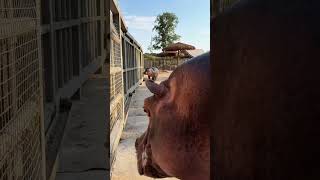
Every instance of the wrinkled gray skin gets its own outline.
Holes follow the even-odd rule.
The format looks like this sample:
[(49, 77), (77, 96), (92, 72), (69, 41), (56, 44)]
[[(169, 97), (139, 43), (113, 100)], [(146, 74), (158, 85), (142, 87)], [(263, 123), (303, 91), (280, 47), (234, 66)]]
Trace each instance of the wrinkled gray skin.
[(157, 68), (153, 67), (149, 68), (146, 68), (145, 72), (143, 73), (148, 76), (148, 79), (152, 78), (150, 79), (155, 80), (156, 80), (158, 76), (159, 72), (159, 70)]
[(293, 1), (283, 0), (246, 0), (214, 19), (214, 29), (213, 38), (214, 48), (212, 66), (212, 103), (210, 104), (212, 117), (212, 139), (213, 179), (219, 180), (320, 180), (320, 145), (319, 141), (320, 137), (320, 59), (319, 55), (320, 49), (320, 26), (319, 22), (320, 16), (320, 0), (297, 0)]
[(209, 180), (210, 176), (210, 157), (209, 118), (208, 113), (210, 105), (209, 97), (210, 87), (210, 65), (209, 52), (203, 55), (186, 62), (173, 71), (168, 79), (158, 84), (151, 80), (146, 80), (146, 86), (154, 95), (145, 99), (144, 106), (144, 111), (149, 115), (149, 124), (146, 132), (137, 139), (135, 144), (137, 152), (138, 168), (139, 174), (155, 178), (174, 177), (185, 180)]

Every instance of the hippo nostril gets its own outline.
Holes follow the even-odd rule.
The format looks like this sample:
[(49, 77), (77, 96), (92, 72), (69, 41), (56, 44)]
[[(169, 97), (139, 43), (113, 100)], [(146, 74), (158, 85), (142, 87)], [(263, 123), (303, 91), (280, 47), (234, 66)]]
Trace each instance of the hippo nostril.
[(150, 117), (150, 111), (144, 108), (144, 112), (147, 113), (148, 117)]

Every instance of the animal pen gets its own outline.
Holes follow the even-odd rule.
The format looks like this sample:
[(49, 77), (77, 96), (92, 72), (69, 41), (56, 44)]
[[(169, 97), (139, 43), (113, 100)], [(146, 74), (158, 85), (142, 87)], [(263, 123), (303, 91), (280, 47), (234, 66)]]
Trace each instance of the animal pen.
[(144, 68), (156, 67), (161, 70), (173, 70), (178, 66), (181, 64), (183, 64), (187, 59), (181, 59), (177, 60), (177, 58), (167, 57), (159, 57), (155, 58), (144, 58)]
[(81, 89), (83, 85), (89, 78), (91, 74), (99, 73), (103, 70), (104, 62), (107, 58), (107, 50), (103, 40), (106, 39), (106, 33), (104, 32), (107, 27), (107, 17), (109, 17), (106, 10), (109, 8), (108, 2), (100, 0), (41, 0), (41, 36), (43, 65), (44, 111), (44, 127), (46, 139), (46, 175), (47, 179), (54, 179), (58, 164), (59, 154), (60, 148), (70, 109), (73, 100), (81, 98)]
[(165, 70), (173, 70), (186, 61), (192, 58), (200, 55), (204, 53), (205, 52), (201, 49), (197, 49), (193, 46), (191, 45), (179, 42), (175, 42), (168, 45), (162, 49), (162, 52), (158, 53), (145, 54), (144, 57), (144, 64), (145, 68), (157, 67), (158, 69)]
[(115, 156), (116, 149), (119, 143), (122, 131), (125, 126), (130, 102), (130, 97), (141, 81), (143, 77), (143, 54), (142, 49), (138, 42), (129, 34), (123, 18), (120, 11), (117, 3), (112, 0), (110, 10), (110, 73), (110, 157), (111, 166), (112, 166)]
[(0, 177), (1, 180), (26, 179), (42, 180), (45, 179), (44, 134), (42, 111), (42, 83), (41, 60), (40, 33), (40, 5), (38, 0), (26, 0), (22, 1), (14, 0), (1, 0), (0, 3), (0, 95), (1, 96), (0, 103)]
[[(59, 157), (59, 150), (72, 101), (81, 97), (81, 87), (87, 81), (91, 74), (99, 73), (105, 74), (106, 80), (110, 78), (110, 127), (106, 127), (106, 136), (109, 141), (108, 131), (111, 130), (111, 162), (124, 126), (131, 94), (135, 89), (142, 78), (143, 56), (141, 47), (128, 32), (119, 10), (118, 3), (113, 0), (108, 1), (96, 0), (40, 0), (7, 0), (0, 0), (0, 131), (0, 180), (27, 179), (37, 180), (54, 179), (56, 171), (57, 161)], [(106, 113), (106, 121), (109, 121)]]

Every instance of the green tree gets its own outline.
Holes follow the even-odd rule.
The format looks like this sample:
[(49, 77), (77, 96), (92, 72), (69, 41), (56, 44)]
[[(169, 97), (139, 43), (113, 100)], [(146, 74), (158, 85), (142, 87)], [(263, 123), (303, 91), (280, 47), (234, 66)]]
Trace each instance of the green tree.
[(165, 12), (162, 14), (158, 15), (155, 21), (155, 26), (153, 27), (153, 31), (156, 31), (157, 35), (156, 36), (152, 38), (152, 40), (154, 43), (152, 47), (156, 50), (161, 49), (162, 49), (172, 43), (180, 39), (180, 36), (175, 33), (175, 29), (178, 23), (178, 17), (173, 13)]

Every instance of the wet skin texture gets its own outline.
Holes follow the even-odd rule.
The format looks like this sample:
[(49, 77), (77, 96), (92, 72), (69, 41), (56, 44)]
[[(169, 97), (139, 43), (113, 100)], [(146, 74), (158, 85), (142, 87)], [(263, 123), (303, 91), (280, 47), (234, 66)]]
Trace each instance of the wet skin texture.
[(319, 72), (320, 64), (320, 26), (319, 22), (320, 16), (320, 1), (303, 1), (299, 0), (289, 1), (262, 0), (258, 1), (247, 0), (242, 2), (226, 13), (218, 16), (214, 20), (212, 73), (213, 71), (212, 88), (212, 140), (213, 176), (214, 180), (312, 180), (320, 179), (320, 149), (319, 144), (320, 134), (320, 76)]
[(151, 68), (146, 68), (146, 69), (144, 73), (144, 74), (148, 76), (148, 79), (152, 78), (150, 79), (155, 80), (156, 80), (158, 76), (159, 72), (159, 70), (157, 68), (153, 67)]
[(210, 103), (208, 96), (210, 91), (210, 65), (209, 52), (183, 64), (173, 71), (169, 78), (159, 84), (157, 84), (151, 80), (146, 80), (146, 86), (154, 95), (145, 99), (144, 108), (149, 117), (149, 123), (147, 131), (137, 139), (135, 144), (137, 152), (138, 170), (140, 174), (155, 178), (174, 177), (185, 180), (208, 180), (210, 175), (210, 148), (208, 108)]

